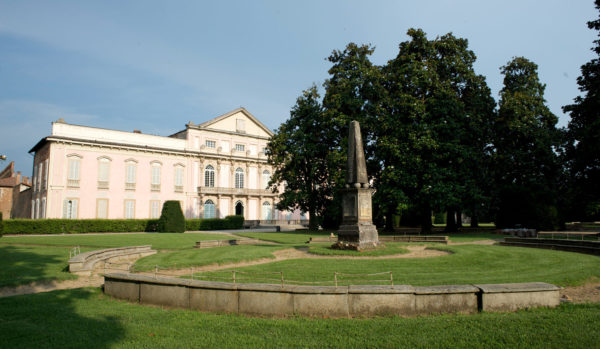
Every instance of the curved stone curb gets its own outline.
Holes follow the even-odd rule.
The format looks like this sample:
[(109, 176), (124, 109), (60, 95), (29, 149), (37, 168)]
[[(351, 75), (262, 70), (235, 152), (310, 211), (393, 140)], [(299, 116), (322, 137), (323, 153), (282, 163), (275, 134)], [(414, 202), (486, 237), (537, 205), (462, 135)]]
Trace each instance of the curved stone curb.
[(480, 311), (513, 311), (519, 309), (543, 306), (554, 307), (559, 305), (559, 287), (544, 283), (477, 285), (451, 285), (422, 287), (406, 285), (384, 286), (363, 285), (341, 286), (308, 286), (261, 284), (240, 284), (161, 277), (153, 277), (136, 274), (117, 273), (105, 275), (105, 293), (114, 297), (140, 303), (166, 306), (212, 312), (248, 314), (249, 315), (282, 317), (296, 315), (315, 317), (365, 317), (395, 315), (400, 316), (411, 316), (441, 313), (476, 313)]
[(116, 262), (122, 259), (126, 258), (130, 260), (136, 259), (157, 253), (157, 251), (151, 249), (151, 245), (145, 245), (143, 246), (134, 246), (113, 248), (91, 251), (80, 254), (69, 259), (69, 272), (79, 275), (91, 275), (98, 263), (111, 261), (112, 262)]

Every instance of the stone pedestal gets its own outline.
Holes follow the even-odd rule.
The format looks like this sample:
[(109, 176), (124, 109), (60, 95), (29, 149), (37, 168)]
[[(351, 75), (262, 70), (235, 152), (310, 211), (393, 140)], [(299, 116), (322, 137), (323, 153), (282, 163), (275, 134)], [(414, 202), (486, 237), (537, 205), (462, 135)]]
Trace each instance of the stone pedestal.
[(338, 232), (338, 239), (339, 241), (338, 248), (364, 249), (375, 248), (380, 245), (376, 228), (372, 223), (372, 213), (371, 196), (374, 189), (366, 188), (358, 188), (348, 188), (343, 191), (343, 220)]

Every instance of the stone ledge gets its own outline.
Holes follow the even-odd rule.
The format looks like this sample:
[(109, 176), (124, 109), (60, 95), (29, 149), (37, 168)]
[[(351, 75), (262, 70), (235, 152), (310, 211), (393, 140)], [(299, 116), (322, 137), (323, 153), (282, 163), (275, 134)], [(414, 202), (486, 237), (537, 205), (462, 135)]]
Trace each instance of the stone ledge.
[(484, 293), (504, 293), (527, 292), (533, 292), (556, 291), (562, 289), (561, 287), (551, 284), (540, 282), (533, 282), (531, 283), (517, 283), (495, 284), (475, 284), (474, 286), (480, 289)]

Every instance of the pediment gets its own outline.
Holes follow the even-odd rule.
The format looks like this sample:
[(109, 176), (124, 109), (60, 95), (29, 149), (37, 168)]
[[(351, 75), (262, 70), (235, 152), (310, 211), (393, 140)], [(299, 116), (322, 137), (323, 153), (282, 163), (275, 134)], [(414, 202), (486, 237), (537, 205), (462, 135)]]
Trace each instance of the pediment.
[(229, 132), (239, 133), (270, 138), (273, 134), (265, 125), (244, 108), (239, 108), (230, 112), (217, 117), (199, 125), (198, 128), (224, 131)]

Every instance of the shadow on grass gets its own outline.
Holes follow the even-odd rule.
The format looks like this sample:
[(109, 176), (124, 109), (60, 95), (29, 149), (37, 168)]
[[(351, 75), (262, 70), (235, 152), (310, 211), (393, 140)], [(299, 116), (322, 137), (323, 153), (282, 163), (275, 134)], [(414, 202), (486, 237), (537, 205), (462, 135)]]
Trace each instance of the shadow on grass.
[(114, 317), (109, 309), (94, 300), (101, 296), (99, 289), (83, 289), (67, 290), (29, 295), (0, 298), (0, 333), (2, 333), (2, 347), (12, 348), (67, 347), (105, 348), (118, 341), (125, 335), (125, 331), (118, 318)]
[(7, 287), (28, 284), (34, 282), (53, 280), (75, 279), (76, 277), (68, 273), (68, 267), (67, 260), (68, 248), (42, 248), (36, 247), (4, 246), (0, 245), (0, 283), (0, 287)]

